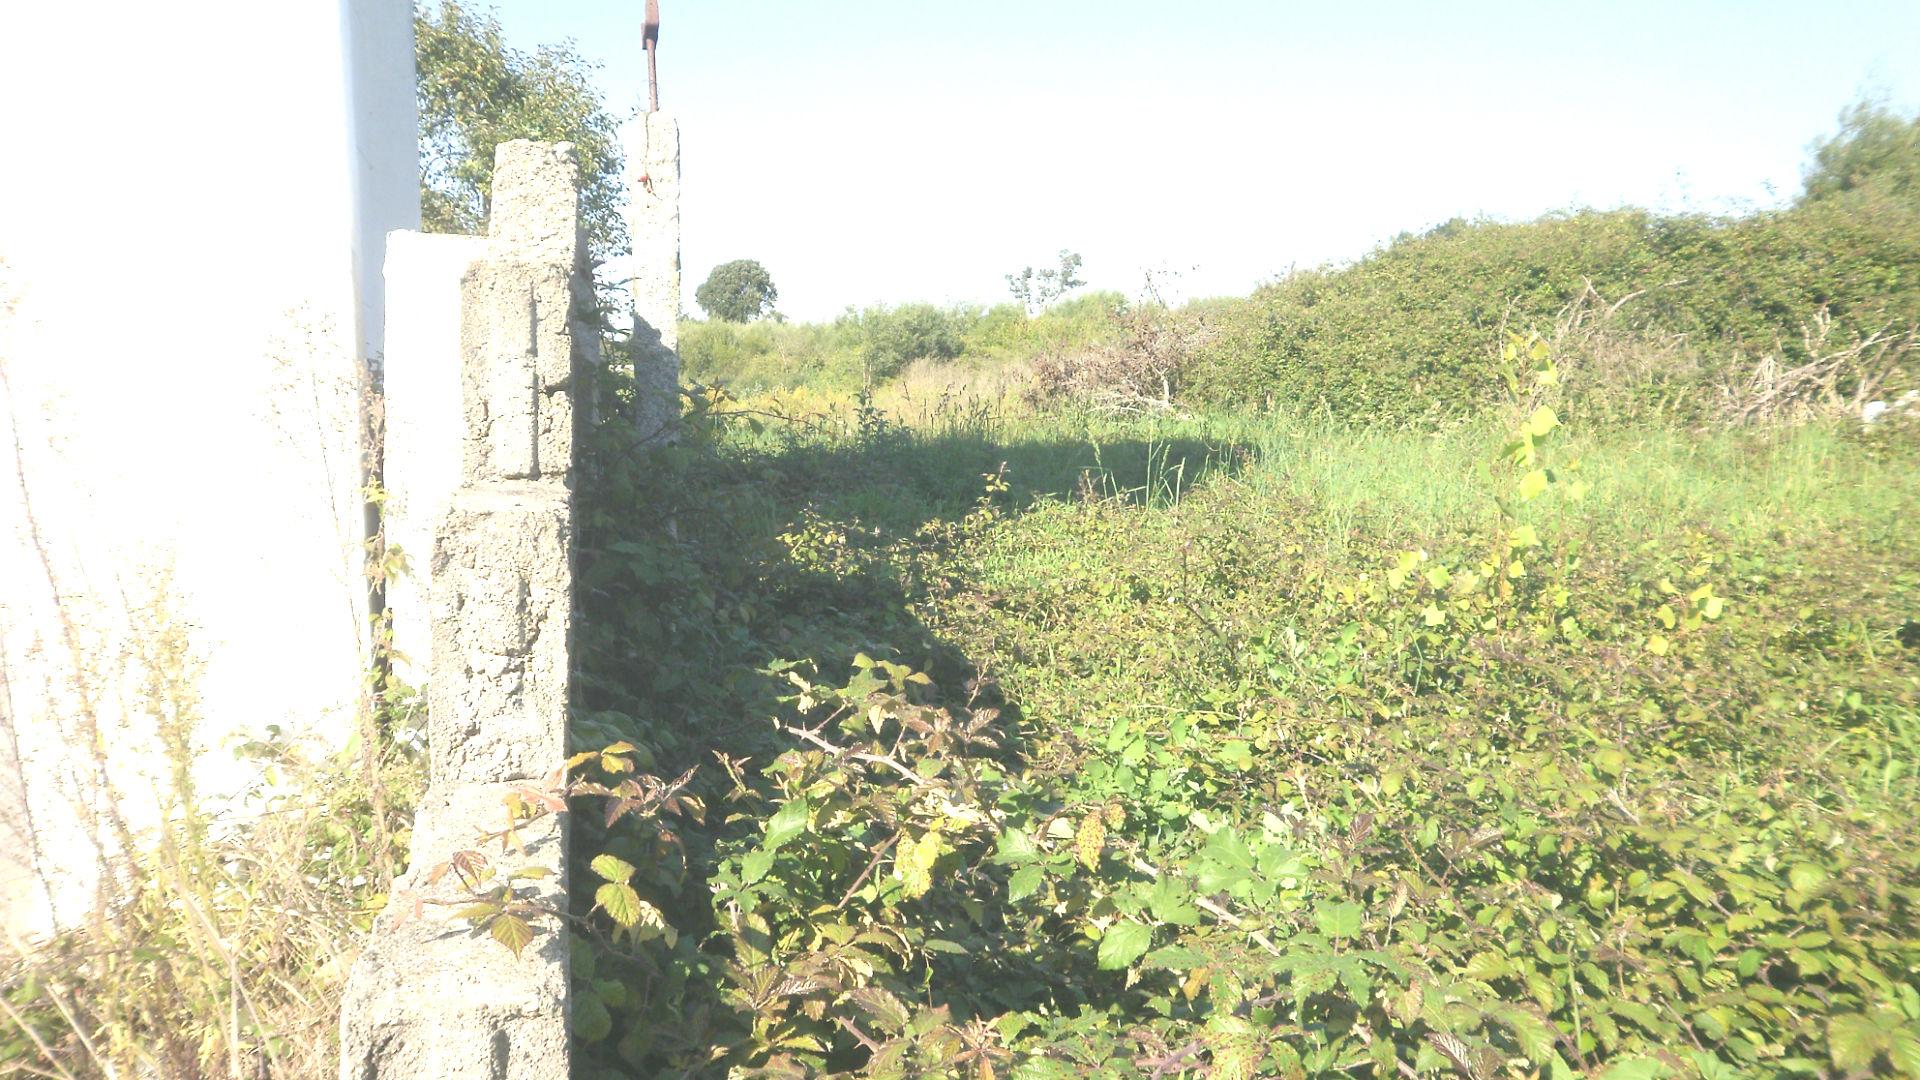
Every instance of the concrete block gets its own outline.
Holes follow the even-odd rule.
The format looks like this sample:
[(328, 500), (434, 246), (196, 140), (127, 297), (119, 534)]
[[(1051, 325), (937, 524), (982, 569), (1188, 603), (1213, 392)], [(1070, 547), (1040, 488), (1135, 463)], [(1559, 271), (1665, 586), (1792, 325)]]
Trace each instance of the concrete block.
[(570, 484), (573, 459), (575, 368), (571, 277), (567, 264), (505, 262), (492, 259), (473, 266), (463, 283), (462, 394), (466, 431), (462, 476), (469, 484), (529, 478)]
[(575, 264), (581, 244), (577, 194), (579, 171), (577, 155), (571, 143), (539, 143), (526, 140), (514, 140), (497, 146), (488, 229), (495, 257), (504, 261), (557, 262), (570, 268)]
[(680, 409), (677, 328), (681, 307), (680, 147), (677, 120), (668, 112), (645, 113), (640, 128), (641, 144), (628, 171), (629, 229), (633, 245), (633, 345), (636, 387), (636, 428), (642, 439), (672, 440)]
[(470, 895), (451, 871), (433, 886), (425, 882), (429, 872), (461, 851), (479, 850), (501, 874), (528, 867), (542, 867), (550, 876), (522, 880), (537, 902), (563, 912), (566, 905), (565, 817), (550, 815), (520, 825), (519, 837), (527, 852), (496, 840), (482, 845), (478, 838), (507, 827), (509, 785), (468, 785), (428, 796), (415, 817), (413, 869), (396, 882), (393, 901), (377, 920), (371, 940), (352, 973), (344, 994), (340, 1080), (568, 1080), (569, 959), (567, 939), (555, 917), (534, 920), (535, 939), (517, 956), (457, 915)]
[(565, 757), (570, 645), (572, 540), (570, 510), (563, 491), (525, 482), (460, 490), (440, 528), (431, 565), (433, 678), (428, 690), (431, 779), (432, 786), (530, 779), (543, 776)]

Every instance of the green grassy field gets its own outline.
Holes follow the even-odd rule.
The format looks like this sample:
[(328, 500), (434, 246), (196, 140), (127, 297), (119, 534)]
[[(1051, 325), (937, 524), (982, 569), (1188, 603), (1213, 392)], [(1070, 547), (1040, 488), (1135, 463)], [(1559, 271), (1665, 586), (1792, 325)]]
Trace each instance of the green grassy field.
[[(1509, 447), (1519, 416), (1416, 434), (1271, 415), (1128, 422), (1068, 415), (1003, 415), (981, 406), (898, 423), (870, 410), (725, 429), (645, 477), (609, 477), (609, 506), (629, 498), (674, 521), (609, 513), (588, 537), (595, 712), (582, 743), (632, 738), (643, 768), (665, 773), (700, 762), (712, 784), (707, 819), (578, 837), (643, 869), (634, 883), (677, 934), (601, 949), (583, 989), (585, 1056), (616, 1075), (698, 1074), (719, 1064), (793, 1076), (856, 1068), (872, 1075), (1855, 1075), (1920, 1068), (1920, 848), (1920, 548), (1908, 534), (1920, 496), (1912, 443), (1819, 426), (1768, 430), (1551, 432)], [(713, 496), (695, 508), (671, 492), (689, 481)], [(725, 784), (712, 752), (746, 758)], [(1523, 500), (1534, 466), (1552, 481)]]

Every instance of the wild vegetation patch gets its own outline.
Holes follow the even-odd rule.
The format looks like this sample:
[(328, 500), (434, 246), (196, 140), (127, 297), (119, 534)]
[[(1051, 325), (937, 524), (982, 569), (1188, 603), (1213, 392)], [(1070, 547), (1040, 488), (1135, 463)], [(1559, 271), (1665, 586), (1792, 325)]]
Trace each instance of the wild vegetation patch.
[[(580, 750), (624, 741), (640, 771), (671, 777), (694, 765), (704, 821), (578, 818), (581, 1002), (584, 1075), (1519, 1075), (1700, 1076), (1913, 1073), (1920, 1018), (1915, 768), (1920, 768), (1919, 560), (1904, 538), (1911, 448), (1813, 428), (1665, 440), (1658, 430), (1567, 434), (1554, 408), (1516, 399), (1507, 437), (1484, 425), (1447, 436), (1353, 435), (1275, 418), (1189, 423), (1060, 416), (918, 431), (857, 411), (797, 425), (741, 415), (646, 471), (609, 468), (601, 482), (664, 515), (644, 521), (609, 502), (592, 541), (594, 716)], [(1522, 398), (1562, 376), (1535, 341), (1518, 340), (1511, 361)], [(671, 934), (594, 899), (627, 866), (636, 895)], [(694, 475), (721, 494), (715, 509), (676, 505), (667, 493)]]

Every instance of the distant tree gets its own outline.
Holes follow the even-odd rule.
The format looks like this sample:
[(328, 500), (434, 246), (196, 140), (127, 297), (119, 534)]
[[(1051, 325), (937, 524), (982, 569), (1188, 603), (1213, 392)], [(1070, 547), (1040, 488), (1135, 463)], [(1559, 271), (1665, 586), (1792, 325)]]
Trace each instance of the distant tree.
[(1039, 311), (1070, 291), (1086, 283), (1077, 276), (1083, 260), (1079, 254), (1062, 249), (1059, 254), (1059, 267), (1037, 270), (1030, 265), (1017, 273), (1006, 274), (1006, 279), (1013, 297), (1032, 313)]
[(706, 280), (695, 292), (695, 301), (712, 318), (727, 322), (744, 323), (772, 314), (777, 297), (777, 290), (767, 270), (755, 260), (742, 259), (728, 262), (715, 267)]
[(589, 75), (595, 66), (575, 53), (570, 44), (540, 47), (530, 53), (509, 47), (493, 14), (473, 12), (456, 0), (441, 0), (436, 9), (416, 7), (415, 30), (423, 225), (429, 231), (478, 234), (486, 231), (495, 145), (518, 138), (572, 142), (580, 158), (584, 222), (592, 255), (599, 260), (629, 251), (629, 240), (621, 213), (623, 158), (616, 120), (607, 110)]
[(1877, 103), (1859, 102), (1842, 114), (1840, 131), (1815, 145), (1813, 162), (1805, 174), (1802, 202), (1810, 202), (1872, 185), (1892, 195), (1920, 193), (1920, 115), (1908, 119)]

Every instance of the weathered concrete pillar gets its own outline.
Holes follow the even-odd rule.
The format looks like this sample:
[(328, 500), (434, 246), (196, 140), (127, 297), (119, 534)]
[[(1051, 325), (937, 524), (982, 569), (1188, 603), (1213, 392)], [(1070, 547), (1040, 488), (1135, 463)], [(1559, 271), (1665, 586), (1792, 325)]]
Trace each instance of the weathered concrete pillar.
[(680, 152), (678, 123), (669, 112), (650, 112), (641, 116), (640, 143), (629, 167), (629, 227), (633, 248), (633, 351), (635, 368), (637, 432), (644, 441), (671, 441), (675, 436), (680, 411), (677, 327), (681, 303)]
[(499, 875), (535, 867), (545, 875), (516, 882), (554, 913), (567, 904), (564, 815), (547, 815), (519, 826), (520, 847), (485, 838), (508, 827), (513, 789), (536, 784), (566, 757), (572, 607), (572, 492), (576, 399), (590, 347), (576, 331), (582, 259), (577, 209), (578, 166), (570, 146), (517, 141), (498, 147), (489, 249), (462, 280), (460, 481), (436, 530), (430, 567), (429, 790), (416, 817), (411, 863), (349, 981), (343, 1008), (341, 1080), (564, 1080), (568, 1074), (568, 936), (563, 921), (550, 915), (537, 920), (535, 940), (516, 955), (457, 916), (471, 895), (457, 872), (432, 875), (462, 851), (480, 851)]

